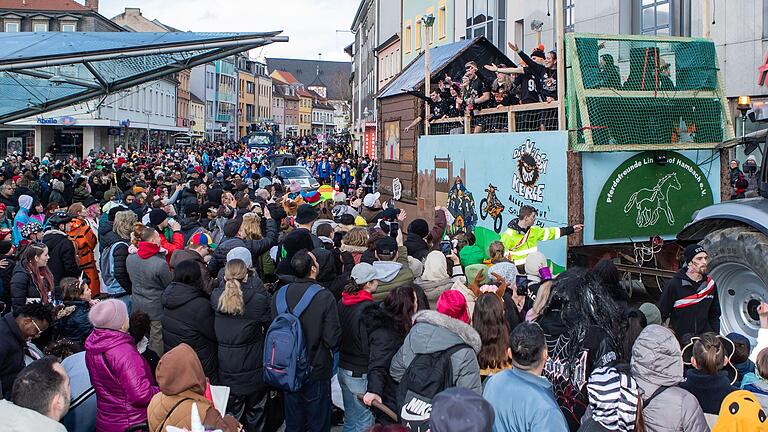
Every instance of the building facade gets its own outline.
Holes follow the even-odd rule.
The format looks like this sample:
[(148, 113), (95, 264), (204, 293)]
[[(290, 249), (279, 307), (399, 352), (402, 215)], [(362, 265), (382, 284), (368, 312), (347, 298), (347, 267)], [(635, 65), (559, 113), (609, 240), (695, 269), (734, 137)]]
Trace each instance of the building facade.
[(285, 100), (282, 88), (273, 82), (272, 85), (272, 101), (271, 116), (277, 129), (277, 131), (281, 136), (285, 136)]
[(236, 57), (237, 65), (238, 82), (237, 91), (237, 111), (238, 137), (242, 138), (250, 133), (253, 124), (256, 123), (256, 90), (255, 61), (251, 60), (244, 55), (240, 55)]
[[(100, 104), (95, 100), (56, 110), (40, 116), (21, 119), (0, 127), (0, 155), (12, 151), (25, 151), (39, 156), (49, 151), (60, 157), (69, 155), (86, 156), (91, 150), (112, 149), (117, 145), (143, 146), (148, 142), (157, 143), (170, 142), (172, 135), (184, 130), (177, 126), (178, 81), (173, 76), (132, 88), (110, 95)], [(98, 1), (89, 0), (82, 4), (67, 0), (28, 0), (22, 1), (0, 0), (0, 31), (62, 31), (115, 32), (128, 30), (98, 13)]]
[(378, 45), (377, 34), (377, 19), (380, 0), (362, 0), (351, 25), (350, 29), (355, 35), (355, 39), (349, 52), (352, 58), (352, 104), (351, 127), (350, 131), (354, 140), (354, 150), (361, 152), (364, 142), (376, 142), (377, 107), (373, 96), (378, 88), (377, 81), (377, 63), (374, 51)]
[(256, 120), (260, 123), (275, 121), (272, 112), (272, 96), (273, 92), (272, 87), (272, 81), (267, 72), (267, 67), (265, 63), (256, 61), (255, 64), (256, 108)]
[(205, 135), (205, 102), (198, 97), (193, 93), (191, 93), (190, 104), (189, 111), (190, 109), (190, 127), (192, 135), (195, 139), (202, 139)]
[(0, 0), (0, 31), (7, 32), (97, 32), (109, 32), (124, 31), (123, 28), (99, 14), (99, 0), (85, 0), (83, 4), (74, 1), (62, 0)]
[[(402, 50), (402, 65), (406, 66), (423, 51), (425, 43), (432, 47), (454, 42), (455, 15), (454, 0), (402, 0), (401, 30)], [(422, 16), (433, 14), (435, 21), (427, 33), (421, 21)], [(482, 0), (455, 0), (459, 3), (477, 1), (478, 3)]]

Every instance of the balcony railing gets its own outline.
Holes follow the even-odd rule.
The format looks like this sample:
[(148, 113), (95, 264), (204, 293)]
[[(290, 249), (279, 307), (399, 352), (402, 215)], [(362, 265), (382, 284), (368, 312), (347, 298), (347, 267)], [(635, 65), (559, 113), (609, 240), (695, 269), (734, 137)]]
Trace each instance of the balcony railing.
[(535, 131), (558, 130), (558, 102), (541, 102), (528, 104), (491, 108), (478, 111), (472, 116), (445, 118), (429, 122), (429, 135), (435, 135), (485, 133), (526, 132)]

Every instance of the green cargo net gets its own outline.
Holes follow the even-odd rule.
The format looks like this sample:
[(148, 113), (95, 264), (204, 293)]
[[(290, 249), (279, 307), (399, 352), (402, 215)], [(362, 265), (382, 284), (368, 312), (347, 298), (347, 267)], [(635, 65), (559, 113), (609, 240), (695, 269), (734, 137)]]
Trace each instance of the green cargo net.
[(568, 126), (572, 149), (580, 151), (602, 151), (710, 148), (734, 136), (728, 111), (714, 45), (711, 40), (687, 38), (615, 35), (568, 34), (566, 42), (568, 118)]

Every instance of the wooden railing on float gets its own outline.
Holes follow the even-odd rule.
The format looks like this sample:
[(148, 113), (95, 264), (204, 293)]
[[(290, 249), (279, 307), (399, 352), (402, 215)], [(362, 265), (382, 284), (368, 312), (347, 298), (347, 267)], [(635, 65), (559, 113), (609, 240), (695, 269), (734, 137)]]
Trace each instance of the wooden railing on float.
[(559, 102), (543, 102), (490, 108), (477, 111), (473, 116), (443, 118), (437, 120), (425, 122), (425, 135), (469, 134), (474, 133), (497, 133), (551, 130), (558, 130), (558, 116)]

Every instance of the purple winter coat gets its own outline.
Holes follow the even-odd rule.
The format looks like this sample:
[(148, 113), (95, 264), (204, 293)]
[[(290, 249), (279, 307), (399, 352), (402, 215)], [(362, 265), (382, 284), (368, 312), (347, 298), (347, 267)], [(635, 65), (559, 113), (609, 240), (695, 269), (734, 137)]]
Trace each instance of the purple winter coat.
[(147, 408), (152, 398), (159, 390), (153, 378), (149, 365), (138, 352), (130, 335), (119, 331), (96, 328), (85, 341), (86, 358), (85, 358), (91, 381), (97, 396), (97, 409), (96, 432), (124, 432), (128, 427), (147, 421)]

